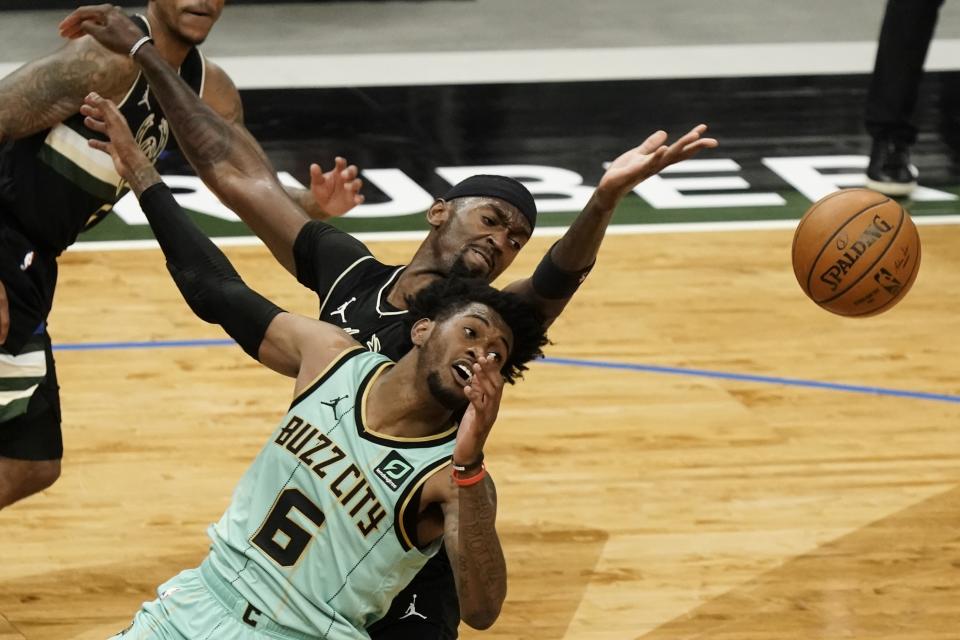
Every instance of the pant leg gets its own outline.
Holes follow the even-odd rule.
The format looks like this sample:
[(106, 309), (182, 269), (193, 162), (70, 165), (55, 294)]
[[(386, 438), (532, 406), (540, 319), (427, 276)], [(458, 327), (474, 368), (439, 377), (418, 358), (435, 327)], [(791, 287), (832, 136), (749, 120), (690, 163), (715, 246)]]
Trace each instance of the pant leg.
[(455, 640), (458, 636), (460, 617), (459, 603), (451, 565), (445, 550), (442, 545), (440, 551), (424, 566), (407, 587), (396, 596), (387, 614), (367, 629), (372, 640)]
[(913, 120), (924, 63), (943, 0), (888, 0), (879, 40), (874, 70), (870, 83), (865, 112), (865, 124), (870, 135), (875, 138), (887, 138), (900, 142), (911, 144), (916, 140), (917, 130)]
[(191, 569), (182, 572), (157, 588), (158, 597), (150, 602), (145, 602), (135, 615), (131, 626), (109, 640), (272, 640), (278, 637), (258, 633), (254, 627), (249, 626), (228, 611), (205, 587), (197, 569)]
[[(42, 461), (62, 459), (63, 451), (59, 387), (49, 334), (44, 332), (33, 337), (26, 347), (30, 351), (17, 357), (7, 354), (0, 347), (0, 456), (12, 459)], [(37, 360), (43, 365), (39, 370)]]

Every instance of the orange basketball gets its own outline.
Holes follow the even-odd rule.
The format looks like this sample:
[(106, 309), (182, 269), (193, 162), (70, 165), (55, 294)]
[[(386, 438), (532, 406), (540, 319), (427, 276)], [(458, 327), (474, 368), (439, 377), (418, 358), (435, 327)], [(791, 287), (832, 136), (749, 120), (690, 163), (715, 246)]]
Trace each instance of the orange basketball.
[(909, 215), (900, 204), (884, 195), (868, 189), (844, 189), (828, 195), (812, 205), (800, 221), (793, 240), (792, 257), (794, 272), (802, 289), (817, 304), (827, 310), (843, 316), (869, 316), (888, 310), (906, 295), (917, 275), (921, 256), (921, 249), (917, 230)]

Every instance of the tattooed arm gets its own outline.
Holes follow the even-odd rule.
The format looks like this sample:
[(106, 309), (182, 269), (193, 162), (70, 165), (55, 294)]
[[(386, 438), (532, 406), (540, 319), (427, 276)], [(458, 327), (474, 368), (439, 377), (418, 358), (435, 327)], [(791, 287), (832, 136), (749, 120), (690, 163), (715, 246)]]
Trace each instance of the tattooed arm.
[(84, 37), (70, 42), (53, 54), (26, 64), (0, 80), (0, 142), (25, 137), (57, 124), (77, 112), (86, 94), (93, 90), (115, 100), (120, 99), (136, 78), (136, 66), (128, 59), (106, 50), (91, 37)]
[[(334, 168), (324, 173), (316, 163), (310, 166), (311, 185), (309, 189), (284, 185), (285, 190), (310, 218), (323, 220), (340, 216), (363, 202), (363, 197), (358, 194), (363, 182), (358, 177), (358, 168), (353, 165), (348, 166), (344, 158), (337, 157)], [(239, 93), (229, 76), (216, 64), (207, 60), (207, 81), (202, 99), (227, 121), (233, 124), (249, 136), (244, 124), (244, 113)], [(270, 161), (255, 139), (254, 144), (263, 162), (272, 168)]]
[[(439, 503), (443, 515), (442, 536), (453, 568), (462, 620), (475, 629), (487, 629), (497, 620), (506, 596), (507, 582), (506, 564), (495, 526), (497, 506), (495, 487), (490, 476), (476, 477), (486, 473), (480, 466), (463, 475), (480, 481), (464, 486), (457, 486), (448, 466), (427, 480), (421, 500), (427, 507), (422, 514), (418, 537), (421, 541), (436, 538), (436, 522), (430, 519), (430, 504)], [(502, 395), (503, 379), (496, 361), (481, 356), (473, 367), (472, 382), (463, 390), (470, 403), (460, 423), (452, 459), (455, 463), (467, 465), (482, 458), (482, 448), (495, 421)]]
[(153, 94), (159, 102), (184, 154), (202, 179), (227, 207), (235, 211), (265, 243), (281, 264), (292, 274), (295, 270), (292, 247), (298, 233), (307, 220), (302, 210), (287, 194), (254, 138), (244, 129), (226, 121), (200, 100), (151, 45), (145, 45), (137, 54), (136, 59), (150, 83)]
[[(421, 498), (421, 515), (417, 533), (420, 543), (442, 536), (454, 575), (461, 615), (464, 622), (476, 629), (486, 629), (493, 625), (498, 617), (506, 596), (507, 582), (506, 563), (495, 526), (497, 506), (497, 498), (494, 484), (490, 476), (469, 487), (458, 487), (451, 478), (451, 470), (448, 465), (434, 474), (426, 483)], [(437, 516), (434, 504), (439, 504), (442, 519)]]
[[(188, 159), (204, 181), (264, 242), (279, 262), (295, 276), (295, 266), (292, 247), (298, 233), (309, 218), (305, 215), (299, 191), (280, 186), (275, 170), (261, 147), (243, 125), (243, 109), (238, 91), (229, 76), (218, 66), (208, 61), (203, 101), (223, 118), (216, 133), (227, 144), (237, 146), (233, 151), (218, 148), (216, 141), (201, 141), (196, 145), (187, 142), (181, 146)], [(187, 96), (171, 75), (172, 70), (161, 61), (158, 65), (152, 50), (138, 55), (138, 61), (143, 64), (154, 95), (160, 102), (178, 140), (193, 137), (188, 131), (195, 131), (213, 115), (204, 113), (203, 105), (195, 95)], [(254, 179), (259, 187), (279, 201), (282, 191), (296, 201), (299, 206), (246, 206), (240, 201), (245, 197), (237, 192), (237, 180)], [(224, 155), (218, 159), (215, 151)]]
[(456, 497), (444, 503), (444, 542), (454, 573), (463, 622), (476, 629), (486, 629), (493, 625), (499, 615), (506, 596), (507, 582), (506, 562), (495, 527), (497, 504), (495, 487), (490, 475), (471, 487), (457, 487), (448, 474), (442, 474)]
[[(293, 274), (296, 270), (292, 248), (297, 235), (307, 220), (302, 209), (284, 189), (259, 145), (242, 125), (242, 109), (236, 88), (225, 73), (215, 65), (210, 64), (203, 102), (167, 63), (151, 43), (138, 48), (135, 61), (148, 80), (153, 95), (159, 102), (185, 156), (201, 178), (223, 203), (239, 215), (265, 243), (280, 263)], [(60, 24), (60, 32), (64, 37), (75, 38), (84, 33), (91, 35), (106, 48), (117, 53), (127, 53), (142, 34), (120, 8), (109, 5), (79, 7)]]

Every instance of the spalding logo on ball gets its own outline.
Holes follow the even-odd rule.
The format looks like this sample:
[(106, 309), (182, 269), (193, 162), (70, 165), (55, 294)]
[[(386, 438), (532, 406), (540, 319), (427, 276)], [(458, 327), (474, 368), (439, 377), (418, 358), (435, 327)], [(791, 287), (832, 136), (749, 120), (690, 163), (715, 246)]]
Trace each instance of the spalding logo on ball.
[(913, 221), (900, 204), (884, 195), (868, 189), (843, 189), (827, 196), (812, 205), (800, 221), (793, 240), (792, 257), (794, 272), (802, 289), (819, 306), (839, 315), (860, 317), (878, 314), (891, 308), (906, 295), (917, 275), (921, 256), (919, 237)]

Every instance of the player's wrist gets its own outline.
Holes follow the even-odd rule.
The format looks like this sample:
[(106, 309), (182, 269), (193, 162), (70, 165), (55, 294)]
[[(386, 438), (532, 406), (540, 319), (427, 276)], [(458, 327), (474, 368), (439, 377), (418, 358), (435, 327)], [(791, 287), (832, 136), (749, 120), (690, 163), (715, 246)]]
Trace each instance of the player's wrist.
[(480, 483), (487, 475), (485, 465), (481, 462), (477, 468), (468, 472), (461, 472), (454, 468), (451, 473), (452, 480), (457, 486), (462, 488), (474, 486)]
[(588, 204), (590, 209), (601, 213), (611, 211), (616, 208), (625, 195), (618, 190), (604, 185), (599, 185), (595, 190)]
[(468, 475), (478, 472), (483, 467), (484, 455), (482, 451), (471, 457), (454, 455), (451, 459), (451, 464), (453, 471), (463, 474)]
[(154, 42), (152, 37), (145, 35), (137, 40), (130, 46), (128, 56), (133, 59), (145, 46)]

